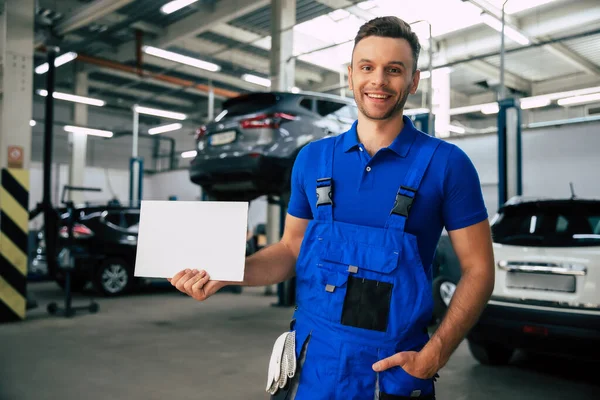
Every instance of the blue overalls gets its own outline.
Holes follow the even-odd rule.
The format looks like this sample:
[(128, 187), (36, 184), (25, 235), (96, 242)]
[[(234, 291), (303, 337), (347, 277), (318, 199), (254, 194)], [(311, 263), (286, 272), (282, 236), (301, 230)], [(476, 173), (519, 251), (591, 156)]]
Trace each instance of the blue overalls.
[(440, 142), (423, 134), (418, 134), (412, 149), (420, 151), (410, 166), (406, 181), (400, 182), (398, 192), (389, 195), (390, 214), (384, 228), (370, 227), (335, 221), (335, 174), (332, 167), (336, 139), (325, 139), (317, 183), (317, 213), (307, 228), (296, 266), (297, 306), (292, 323), (292, 330), (296, 330), (296, 353), (299, 359), (296, 381), (284, 398), (297, 400), (406, 399), (413, 398), (434, 399), (434, 379), (419, 379), (411, 376), (398, 366), (377, 374), (372, 368), (373, 363), (402, 351), (418, 351), (430, 340), (426, 329), (432, 314), (431, 281), (420, 259), (416, 237), (404, 231), (407, 217), (423, 176)]

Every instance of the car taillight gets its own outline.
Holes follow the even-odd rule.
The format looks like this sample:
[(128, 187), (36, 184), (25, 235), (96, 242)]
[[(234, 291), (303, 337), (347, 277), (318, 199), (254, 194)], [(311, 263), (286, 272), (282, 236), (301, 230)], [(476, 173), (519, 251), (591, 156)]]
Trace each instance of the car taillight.
[(195, 140), (199, 140), (205, 136), (207, 131), (207, 130), (206, 126), (201, 126), (203, 127), (198, 128), (195, 133)]
[(266, 128), (270, 128), (275, 129), (279, 128), (282, 123), (286, 121), (292, 121), (297, 119), (297, 117), (293, 115), (285, 113), (276, 113), (272, 114), (262, 114), (255, 117), (250, 118), (240, 121), (241, 127), (245, 129)]
[[(76, 223), (73, 227), (73, 237), (76, 238), (85, 238), (90, 237), (94, 235), (92, 231), (89, 228), (82, 224), (78, 224)], [(63, 226), (60, 231), (60, 236), (63, 238), (68, 238), (68, 231), (66, 226)]]

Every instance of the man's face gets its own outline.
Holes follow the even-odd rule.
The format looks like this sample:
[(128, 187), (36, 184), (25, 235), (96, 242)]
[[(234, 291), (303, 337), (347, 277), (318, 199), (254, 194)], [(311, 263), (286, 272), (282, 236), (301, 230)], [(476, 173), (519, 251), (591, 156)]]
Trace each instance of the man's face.
[(407, 40), (399, 39), (371, 36), (363, 39), (355, 46), (351, 66), (348, 67), (349, 77), (349, 87), (353, 91), (355, 100), (360, 111), (367, 118), (373, 120), (386, 120), (396, 117), (403, 109), (409, 94), (414, 94), (417, 90), (420, 74), (418, 70), (413, 75), (413, 61), (412, 50)]

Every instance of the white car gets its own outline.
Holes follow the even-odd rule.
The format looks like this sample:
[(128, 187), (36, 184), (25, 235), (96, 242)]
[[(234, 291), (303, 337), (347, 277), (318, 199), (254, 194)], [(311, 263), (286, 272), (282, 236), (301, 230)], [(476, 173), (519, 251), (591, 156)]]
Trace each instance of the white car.
[(504, 204), (492, 221), (496, 275), (493, 295), (477, 324), (468, 335), (468, 341), (471, 352), (478, 361), (485, 364), (503, 364), (509, 362), (515, 349), (590, 356), (598, 359), (600, 355), (600, 200), (583, 200), (577, 199), (557, 200), (516, 198)]

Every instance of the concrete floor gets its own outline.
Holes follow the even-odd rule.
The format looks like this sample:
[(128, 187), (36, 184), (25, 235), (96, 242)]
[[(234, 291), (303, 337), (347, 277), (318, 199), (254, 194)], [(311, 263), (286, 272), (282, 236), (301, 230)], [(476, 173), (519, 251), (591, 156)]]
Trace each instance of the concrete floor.
[[(161, 289), (116, 299), (98, 298), (100, 313), (93, 315), (82, 313), (71, 319), (50, 316), (44, 311), (48, 302), (61, 299), (61, 292), (54, 283), (36, 283), (29, 286), (40, 306), (30, 311), (26, 321), (0, 325), (0, 400), (34, 400), (106, 399), (151, 400), (220, 399), (235, 400), (266, 399), (264, 390), (268, 360), (273, 341), (287, 326), (293, 310), (270, 307), (277, 298), (264, 296), (259, 288), (248, 289), (242, 294), (220, 293), (204, 303), (198, 303), (174, 291)], [(600, 399), (600, 385), (597, 376), (600, 365), (545, 356), (517, 355), (511, 366), (498, 368), (481, 366), (472, 358), (464, 342), (441, 373), (438, 383), (438, 400), (579, 399)], [(77, 304), (86, 303), (85, 297), (75, 298)]]

